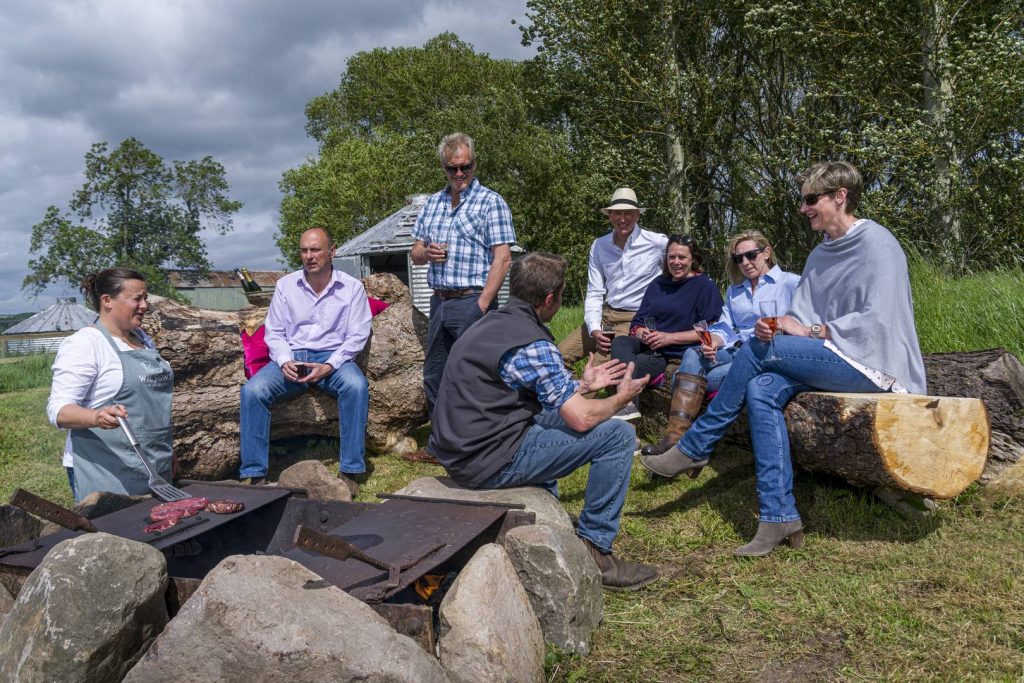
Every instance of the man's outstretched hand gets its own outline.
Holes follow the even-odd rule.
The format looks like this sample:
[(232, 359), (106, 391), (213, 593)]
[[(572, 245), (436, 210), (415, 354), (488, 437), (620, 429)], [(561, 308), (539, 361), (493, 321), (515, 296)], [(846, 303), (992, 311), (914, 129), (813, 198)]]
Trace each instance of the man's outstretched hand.
[(610, 386), (619, 384), (625, 375), (628, 365), (619, 360), (612, 359), (598, 365), (594, 364), (594, 353), (591, 352), (581, 378), (581, 386), (585, 394)]

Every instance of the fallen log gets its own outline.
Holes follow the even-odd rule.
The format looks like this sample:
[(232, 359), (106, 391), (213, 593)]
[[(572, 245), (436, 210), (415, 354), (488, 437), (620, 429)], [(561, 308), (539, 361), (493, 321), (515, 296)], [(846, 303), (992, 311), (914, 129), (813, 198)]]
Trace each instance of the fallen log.
[[(198, 479), (236, 478), (239, 464), (239, 418), (240, 388), (245, 381), (239, 332), (241, 322), (258, 327), (267, 309), (250, 307), (240, 312), (211, 311), (151, 296), (151, 310), (144, 325), (175, 373), (173, 402), (174, 448), (179, 464), (179, 477)], [(427, 319), (413, 307), (408, 289), (392, 274), (376, 274), (363, 279), (368, 294), (392, 304), (374, 319), (371, 339), (357, 361), (369, 381), (370, 407), (365, 441), (369, 450), (381, 452), (394, 448), (427, 419), (422, 377)], [(336, 401), (315, 389), (274, 407), (271, 425), (271, 438), (305, 435), (338, 436)]]
[[(938, 395), (850, 394), (810, 392), (798, 395), (785, 409), (793, 460), (797, 467), (834, 474), (858, 485), (889, 486), (935, 498), (953, 497), (981, 476), (984, 484), (998, 476), (1000, 470), (1017, 461), (1024, 450), (1024, 391), (1024, 368), (1016, 358), (1002, 350), (954, 354), (933, 354), (925, 357), (930, 391)], [(669, 402), (667, 386), (641, 395), (642, 432), (653, 436), (663, 428)], [(750, 449), (746, 420), (740, 417), (723, 440)], [(990, 450), (997, 456), (998, 469), (986, 469), (986, 458)]]

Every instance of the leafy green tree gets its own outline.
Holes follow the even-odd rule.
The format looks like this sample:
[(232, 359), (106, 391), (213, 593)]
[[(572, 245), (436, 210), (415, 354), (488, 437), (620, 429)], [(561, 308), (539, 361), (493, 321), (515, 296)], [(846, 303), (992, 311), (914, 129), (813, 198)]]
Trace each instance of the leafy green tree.
[(230, 199), (223, 166), (208, 156), (198, 161), (174, 161), (170, 169), (160, 157), (134, 138), (128, 138), (111, 152), (106, 142), (94, 144), (85, 157), (85, 182), (69, 203), (70, 212), (64, 214), (55, 206), (48, 207), (42, 221), (33, 226), (29, 252), (38, 256), (29, 260), (31, 272), (23, 281), (23, 288), (37, 294), (49, 284), (63, 280), (75, 285), (89, 272), (115, 265), (132, 267), (146, 273), (152, 292), (173, 295), (173, 289), (161, 269), (171, 267), (204, 271), (210, 266), (200, 233), (205, 227), (223, 234), (232, 229), (231, 215), (243, 205)]
[(527, 91), (525, 65), (508, 60), (497, 60), (478, 52), (452, 34), (441, 34), (419, 48), (374, 49), (349, 58), (338, 88), (307, 103), (307, 132), (319, 143), (318, 155), (283, 174), (279, 245), (283, 255), (295, 264), (298, 236), (311, 225), (323, 225), (339, 243), (359, 234), (402, 206), (405, 195), (439, 191), (445, 183), (435, 149), (442, 136), (459, 129), (476, 140), (479, 180), (504, 196), (511, 208), (519, 244), (528, 249), (555, 251), (570, 258), (569, 297), (576, 296), (585, 284), (586, 256), (590, 241), (608, 225), (596, 209), (613, 188), (573, 151), (564, 129), (533, 114)]

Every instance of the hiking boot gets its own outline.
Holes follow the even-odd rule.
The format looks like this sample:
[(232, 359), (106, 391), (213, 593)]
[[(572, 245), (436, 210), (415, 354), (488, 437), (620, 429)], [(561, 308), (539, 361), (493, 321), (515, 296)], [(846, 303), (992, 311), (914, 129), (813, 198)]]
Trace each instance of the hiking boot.
[(633, 401), (630, 401), (617, 412), (613, 415), (611, 419), (616, 419), (626, 421), (634, 420), (640, 418), (641, 414)]
[(368, 472), (356, 473), (349, 473), (339, 472), (338, 478), (344, 482), (350, 493), (353, 500), (356, 498), (360, 490), (360, 485), (365, 483), (368, 478)]
[(602, 586), (610, 590), (619, 591), (635, 590), (655, 580), (659, 575), (657, 568), (651, 565), (627, 561), (617, 558), (611, 553), (605, 553), (595, 546), (586, 538), (580, 537), (584, 543), (601, 573)]
[(242, 479), (240, 483), (253, 486), (264, 486), (268, 485), (267, 477), (263, 476), (258, 476), (256, 477), (250, 477)]
[(439, 461), (424, 448), (412, 452), (404, 453), (401, 457), (405, 460), (411, 462), (424, 463), (438, 465)]

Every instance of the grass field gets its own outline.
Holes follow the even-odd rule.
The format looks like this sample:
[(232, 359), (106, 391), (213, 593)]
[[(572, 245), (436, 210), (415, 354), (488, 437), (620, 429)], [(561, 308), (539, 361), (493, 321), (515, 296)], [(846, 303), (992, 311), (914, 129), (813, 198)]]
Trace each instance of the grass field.
[[(586, 658), (550, 653), (549, 677), (554, 681), (714, 681), (873, 680), (1024, 681), (1024, 497), (998, 494), (975, 485), (928, 517), (905, 517), (865, 492), (830, 478), (798, 472), (795, 491), (808, 532), (803, 550), (780, 549), (764, 559), (737, 559), (730, 553), (756, 530), (753, 470), (750, 453), (723, 447), (699, 480), (649, 484), (636, 465), (615, 551), (623, 557), (658, 564), (664, 577), (639, 593), (605, 593), (605, 619)], [(1024, 297), (1020, 272), (989, 274), (952, 281), (923, 266), (913, 269), (918, 328), (925, 352), (1004, 347), (1022, 357)], [(59, 502), (71, 502), (59, 460), (63, 436), (45, 422), (46, 378), (26, 369), (36, 387), (0, 391), (0, 498), (19, 484)], [(371, 458), (374, 473), (358, 498), (372, 502), (376, 493), (393, 491), (416, 477), (442, 474), (441, 468), (408, 463), (390, 454)], [(337, 443), (326, 439), (276, 444), (274, 463), (283, 466), (285, 451), (303, 451), (330, 463), (336, 462)], [(563, 502), (572, 512), (581, 509), (586, 472), (580, 471), (561, 482)], [(580, 322), (580, 308), (566, 308), (551, 324), (559, 338)], [(0, 382), (17, 373), (0, 366)]]

